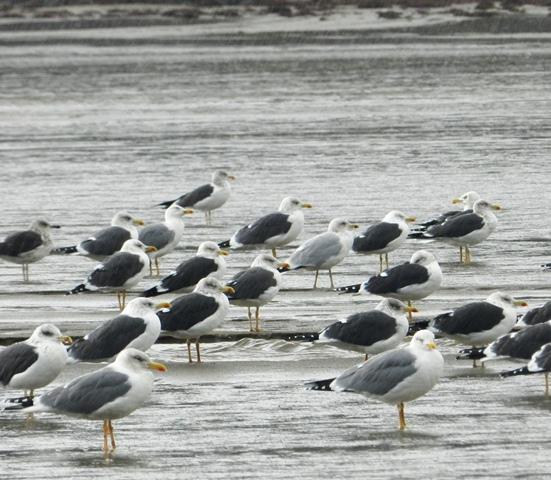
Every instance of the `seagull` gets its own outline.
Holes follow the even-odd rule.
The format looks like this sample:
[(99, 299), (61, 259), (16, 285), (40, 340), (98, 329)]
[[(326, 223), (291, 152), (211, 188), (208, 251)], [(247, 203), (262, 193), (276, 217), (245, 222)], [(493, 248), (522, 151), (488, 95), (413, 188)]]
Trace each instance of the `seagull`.
[[(477, 358), (482, 358), (484, 362), (488, 360), (507, 358), (529, 360), (534, 353), (540, 348), (551, 341), (551, 321), (538, 324), (528, 327), (516, 332), (507, 333), (500, 336), (486, 347)], [(463, 356), (459, 358), (474, 358), (477, 352), (474, 348), (474, 353), (473, 357)], [(459, 353), (471, 353), (467, 350)]]
[(469, 191), (459, 197), (452, 199), (452, 204), (463, 204), (463, 210), (452, 210), (444, 212), (424, 222), (417, 224), (408, 238), (424, 238), (422, 234), (430, 227), (434, 225), (440, 225), (445, 221), (453, 217), (461, 214), (472, 213), (473, 211), (473, 206), (476, 201), (481, 199), (480, 195), (474, 191)]
[(388, 252), (394, 251), (402, 245), (407, 238), (410, 231), (408, 223), (415, 221), (415, 217), (407, 216), (402, 211), (392, 210), (381, 221), (371, 225), (361, 234), (354, 239), (352, 249), (354, 252), (364, 254), (379, 254), (380, 266), (380, 271), (383, 271), (383, 259), (385, 260), (387, 269), (389, 267), (388, 258)]
[[(395, 298), (408, 303), (410, 307), (413, 300), (420, 300), (430, 295), (440, 288), (442, 280), (442, 272), (434, 254), (424, 250), (419, 250), (412, 255), (410, 261), (396, 266), (384, 271), (378, 275), (370, 277), (365, 283), (336, 288), (338, 292), (349, 293), (364, 292), (385, 297)], [(411, 310), (409, 316), (411, 320)]]
[(50, 229), (54, 228), (59, 229), (60, 225), (53, 225), (43, 219), (39, 219), (32, 222), (28, 230), (20, 231), (7, 236), (0, 244), (0, 258), (6, 261), (22, 265), (23, 282), (29, 282), (29, 264), (40, 260), (49, 254), (53, 248), (53, 243), (50, 234)]
[(404, 403), (414, 400), (427, 393), (436, 385), (443, 373), (444, 360), (437, 348), (432, 332), (425, 330), (421, 330), (414, 334), (410, 343), (407, 347), (390, 350), (380, 354), (363, 363), (349, 369), (334, 379), (308, 382), (305, 387), (314, 390), (333, 390), (339, 392), (351, 392), (374, 398), (390, 404), (396, 404), (399, 412), (399, 429), (404, 430), (406, 426), (404, 410)]
[(505, 377), (540, 373), (544, 373), (545, 377), (545, 397), (549, 398), (549, 372), (551, 372), (551, 343), (546, 343), (532, 355), (529, 362), (526, 366), (509, 371), (500, 373), (500, 377)]
[[(468, 344), (474, 347), (488, 344), (511, 330), (516, 321), (517, 316), (515, 307), (527, 305), (525, 301), (517, 300), (509, 294), (497, 291), (489, 295), (486, 300), (468, 303), (449, 312), (439, 315), (430, 321), (429, 328), (436, 333), (453, 339), (459, 342)], [(477, 366), (475, 358), (472, 366)]]
[(142, 296), (151, 297), (170, 292), (191, 292), (201, 278), (209, 276), (222, 280), (226, 271), (226, 263), (223, 257), (228, 255), (228, 251), (222, 250), (215, 242), (207, 241), (199, 245), (196, 256), (190, 258), (181, 263), (175, 270), (165, 277), (156, 285), (143, 292)]
[(157, 340), (161, 330), (161, 326), (159, 318), (155, 312), (155, 309), (171, 307), (171, 303), (163, 302), (158, 304), (149, 298), (140, 297), (130, 301), (119, 315), (105, 322), (79, 340), (75, 341), (68, 350), (68, 363), (105, 361), (110, 359), (126, 348), (135, 348), (141, 351), (147, 351)]
[(235, 180), (234, 176), (229, 174), (223, 170), (217, 170), (213, 173), (211, 183), (203, 185), (181, 196), (174, 200), (166, 201), (159, 204), (161, 206), (166, 208), (173, 204), (176, 204), (182, 207), (196, 209), (205, 213), (206, 224), (210, 224), (212, 219), (212, 211), (219, 208), (224, 205), (229, 198), (231, 191), (231, 187), (228, 180)]
[(84, 283), (78, 285), (67, 293), (71, 294), (75, 294), (88, 291), (107, 290), (116, 290), (120, 310), (122, 311), (125, 306), (126, 296), (126, 291), (139, 283), (144, 277), (150, 265), (150, 261), (147, 253), (156, 251), (155, 246), (146, 246), (141, 241), (134, 239), (130, 239), (125, 242), (120, 251), (116, 253), (103, 262), (97, 265), (87, 278)]
[(415, 308), (407, 306), (399, 300), (390, 298), (383, 300), (372, 310), (351, 315), (344, 319), (328, 326), (319, 335), (319, 342), (328, 343), (342, 349), (360, 352), (365, 354), (366, 362), (369, 354), (376, 354), (397, 347), (405, 337), (409, 329), (409, 323), (404, 313), (412, 311), (417, 312)]
[(327, 231), (307, 240), (299, 246), (286, 262), (289, 270), (294, 270), (302, 268), (316, 272), (313, 288), (317, 288), (317, 283), (319, 270), (328, 270), (332, 289), (334, 286), (331, 269), (343, 260), (350, 251), (353, 241), (353, 236), (351, 232), (359, 226), (341, 218), (334, 218), (329, 224)]
[[(260, 307), (271, 301), (279, 291), (281, 283), (281, 276), (277, 268), (288, 269), (287, 263), (280, 263), (276, 258), (266, 254), (259, 254), (248, 269), (237, 273), (227, 284), (235, 291), (228, 296), (230, 303), (240, 306), (246, 306), (248, 310), (248, 315), (250, 331), (260, 332), (260, 322), (259, 311)], [(256, 312), (255, 317), (256, 325), (253, 330), (252, 321), (251, 307), (256, 307)]]
[(192, 293), (180, 297), (174, 300), (171, 307), (165, 308), (158, 313), (160, 319), (163, 332), (173, 337), (186, 339), (189, 363), (193, 362), (191, 351), (191, 340), (195, 339), (197, 358), (197, 363), (201, 362), (199, 337), (219, 327), (227, 315), (229, 308), (229, 301), (225, 294), (234, 294), (233, 288), (223, 285), (217, 278), (209, 276), (200, 280)]
[(546, 322), (551, 320), (551, 301), (548, 301), (543, 305), (532, 309), (525, 313), (516, 324), (517, 326), (522, 328), (527, 327)]
[(45, 323), (36, 328), (30, 338), (22, 342), (15, 343), (5, 348), (0, 351), (0, 384), (6, 388), (21, 389), (25, 391), (24, 396), (33, 398), (35, 390), (49, 384), (59, 375), (66, 365), (67, 353), (64, 343), (71, 343), (70, 337), (64, 336), (56, 326)]
[[(484, 200), (477, 200), (473, 207), (473, 213), (457, 215), (440, 224), (432, 225), (424, 234), (425, 238), (438, 239), (443, 241), (460, 247), (460, 262), (467, 264), (471, 263), (471, 256), (469, 247), (480, 243), (486, 239), (495, 229), (497, 225), (497, 218), (492, 211), (492, 209), (502, 207), (495, 206)], [(464, 255), (462, 249), (465, 249)]]
[(294, 197), (286, 197), (282, 201), (277, 212), (270, 213), (260, 218), (254, 222), (240, 229), (234, 233), (230, 240), (219, 243), (220, 248), (236, 248), (265, 246), (272, 249), (272, 255), (276, 258), (276, 247), (280, 247), (288, 244), (293, 241), (302, 233), (304, 226), (304, 215), (301, 209), (313, 207), (310, 203), (305, 203)]
[[(70, 382), (41, 395), (34, 400), (33, 405), (22, 410), (31, 413), (51, 412), (86, 419), (103, 421), (103, 446), (104, 458), (108, 460), (116, 447), (112, 420), (125, 417), (141, 406), (149, 399), (153, 384), (153, 375), (151, 370), (163, 372), (167, 370), (164, 365), (153, 361), (144, 353), (134, 348), (128, 348), (119, 353), (114, 362), (96, 371), (79, 376)], [(112, 442), (109, 448), (109, 437)]]
[[(147, 226), (141, 230), (138, 237), (140, 241), (147, 245), (156, 247), (156, 251), (153, 252), (152, 257), (155, 260), (156, 272), (159, 276), (159, 266), (158, 259), (174, 250), (180, 241), (183, 234), (185, 225), (182, 216), (188, 214), (192, 214), (193, 210), (183, 208), (178, 205), (171, 205), (165, 212), (165, 222), (154, 224)], [(152, 267), (150, 263), (150, 273), (152, 276)]]
[(65, 247), (61, 247), (54, 250), (55, 253), (66, 254), (78, 254), (98, 261), (102, 261), (119, 250), (127, 239), (138, 239), (138, 231), (136, 226), (144, 226), (143, 220), (136, 218), (124, 211), (120, 211), (115, 214), (111, 221), (111, 226), (103, 229), (97, 232), (90, 237), (76, 245)]

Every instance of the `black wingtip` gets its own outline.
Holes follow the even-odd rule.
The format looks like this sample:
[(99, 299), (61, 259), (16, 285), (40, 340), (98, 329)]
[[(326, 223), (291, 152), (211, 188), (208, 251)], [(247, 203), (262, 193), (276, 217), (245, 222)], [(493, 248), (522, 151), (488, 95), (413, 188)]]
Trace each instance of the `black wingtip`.
[(331, 386), (330, 388), (331, 383), (335, 380), (335, 378), (332, 378), (328, 379), (305, 382), (304, 385), (307, 390), (328, 391), (332, 391)]
[(543, 270), (547, 271), (551, 270), (551, 263), (546, 263), (548, 264), (541, 264), (541, 268), (543, 268)]
[(427, 239), (427, 237), (425, 231), (413, 231), (409, 233), (407, 238), (412, 239)]
[(67, 247), (62, 247), (56, 248), (51, 252), (54, 254), (68, 254), (77, 253), (78, 251), (76, 246), (69, 246)]
[(156, 286), (144, 291), (144, 292), (139, 296), (148, 298), (160, 295), (161, 294), (158, 290)]
[(78, 285), (67, 293), (66, 295), (69, 295), (76, 294), (84, 292), (89, 291), (84, 283)]
[(335, 291), (343, 293), (355, 293), (359, 292), (362, 284), (353, 284), (355, 285), (350, 285), (342, 287), (336, 287)]
[(536, 372), (531, 372), (529, 371), (527, 366), (526, 366), (512, 370), (503, 372), (500, 373), (500, 377), (504, 378), (507, 377), (521, 375), (525, 375), (533, 373), (538, 373)]
[(458, 360), (476, 360), (481, 359), (486, 357), (484, 351), (486, 347), (482, 347), (478, 348), (474, 347), (472, 348), (464, 349), (460, 350), (456, 358)]
[(164, 209), (166, 209), (176, 200), (172, 200), (170, 201), (165, 201), (158, 204), (157, 205)]
[(15, 410), (21, 410), (25, 408), (31, 407), (34, 405), (33, 398), (28, 396), (23, 396), (25, 397), (8, 398), (0, 400), (0, 410), (10, 411)]
[(219, 243), (218, 244), (219, 248), (229, 248), (230, 246), (230, 240), (226, 240)]
[(409, 327), (407, 335), (409, 336), (413, 336), (416, 332), (426, 329), (429, 327), (429, 320), (419, 320), (412, 323), (409, 326)]

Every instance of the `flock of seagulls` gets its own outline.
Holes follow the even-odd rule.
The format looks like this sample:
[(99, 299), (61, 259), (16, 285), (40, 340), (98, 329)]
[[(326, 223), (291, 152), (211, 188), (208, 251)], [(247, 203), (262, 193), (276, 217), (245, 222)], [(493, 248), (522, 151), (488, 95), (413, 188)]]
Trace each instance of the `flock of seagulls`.
[[(463, 210), (452, 210), (410, 227), (416, 219), (396, 209), (355, 236), (357, 225), (343, 218), (332, 218), (326, 231), (302, 242), (287, 258), (277, 258), (277, 249), (296, 241), (304, 230), (304, 210), (313, 206), (295, 197), (284, 198), (277, 211), (264, 215), (234, 232), (230, 239), (216, 243), (210, 238), (199, 245), (196, 255), (181, 262), (174, 270), (127, 303), (127, 294), (155, 269), (159, 277), (159, 259), (176, 248), (185, 232), (184, 216), (195, 210), (204, 211), (207, 224), (211, 224), (213, 211), (223, 206), (230, 196), (232, 175), (220, 170), (213, 173), (212, 181), (160, 206), (165, 207), (165, 221), (144, 227), (144, 222), (123, 211), (114, 215), (110, 226), (73, 245), (55, 248), (49, 230), (58, 227), (39, 218), (28, 229), (8, 236), (0, 244), (0, 259), (23, 265), (23, 281), (29, 281), (29, 265), (52, 253), (85, 256), (98, 263), (79, 285), (67, 292), (71, 294), (95, 291), (116, 292), (120, 313), (103, 321), (83, 338), (73, 341), (52, 324), (40, 325), (27, 340), (0, 350), (0, 384), (6, 388), (22, 390), (25, 396), (0, 400), (0, 410), (22, 410), (28, 414), (50, 412), (103, 421), (103, 453), (108, 459), (116, 447), (112, 421), (128, 415), (148, 401), (153, 385), (152, 371), (165, 372), (167, 367), (150, 359), (146, 352), (163, 333), (186, 341), (189, 362), (193, 362), (192, 343), (197, 363), (201, 362), (200, 338), (223, 324), (232, 305), (246, 307), (250, 332), (262, 331), (260, 308), (278, 296), (285, 276), (300, 268), (315, 272), (313, 288), (317, 288), (319, 271), (327, 270), (331, 289), (341, 293), (369, 294), (383, 297), (375, 309), (355, 313), (322, 329), (318, 341), (364, 354), (364, 362), (349, 369), (334, 378), (307, 382), (307, 389), (356, 393), (398, 406), (399, 429), (406, 428), (404, 405), (433, 389), (443, 372), (444, 361), (436, 346), (435, 334), (470, 347), (461, 351), (457, 357), (483, 361), (505, 357), (528, 361), (527, 365), (502, 376), (545, 373), (547, 395), (551, 356), (551, 302), (526, 314), (517, 324), (517, 308), (527, 304), (504, 292), (493, 292), (486, 300), (467, 303), (424, 323), (412, 324), (413, 302), (426, 298), (440, 288), (444, 273), (433, 253), (425, 249), (417, 250), (407, 262), (390, 267), (388, 254), (400, 248), (409, 238), (444, 242), (460, 247), (460, 263), (471, 263), (471, 248), (483, 242), (495, 230), (498, 220), (494, 212), (502, 208), (469, 191), (453, 202), (463, 204)], [(362, 283), (335, 288), (332, 269), (352, 252), (358, 255), (379, 255), (380, 272)], [(35, 397), (35, 391), (53, 382), (67, 364), (79, 362), (112, 362), (103, 367)], [(233, 249), (267, 249), (271, 253), (259, 253), (250, 266), (226, 280), (226, 256)], [(153, 297), (168, 294), (182, 294), (169, 302), (155, 301)], [(408, 334), (415, 333), (406, 347), (403, 343)]]

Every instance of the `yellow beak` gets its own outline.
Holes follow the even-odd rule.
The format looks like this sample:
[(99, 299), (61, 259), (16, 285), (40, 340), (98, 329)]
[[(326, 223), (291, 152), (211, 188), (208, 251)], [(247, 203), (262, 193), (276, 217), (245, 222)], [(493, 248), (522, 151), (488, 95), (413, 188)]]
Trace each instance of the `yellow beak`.
[(528, 305), (529, 304), (525, 301), (521, 300), (515, 300), (514, 303), (515, 306), (522, 307), (527, 307)]
[(493, 204), (491, 205), (491, 209), (492, 209), (496, 211), (501, 211), (502, 209), (502, 207), (498, 204)]
[(303, 203), (302, 206), (302, 208), (313, 208), (313, 205), (309, 203)]
[(146, 254), (147, 253), (157, 252), (159, 250), (154, 246), (147, 246), (145, 250)]
[(454, 198), (453, 200), (452, 198), (452, 204), (458, 204), (462, 203), (462, 200), (458, 198)]
[(406, 217), (405, 221), (409, 223), (415, 222), (416, 221), (416, 217), (414, 216), (410, 216)]
[(73, 343), (73, 339), (69, 336), (67, 336), (63, 335), (59, 337), (59, 341), (60, 340), (62, 344), (66, 345), (70, 345)]
[(147, 366), (149, 369), (154, 370), (161, 372), (165, 372), (167, 371), (167, 367), (163, 364), (156, 362), (149, 362)]
[(229, 255), (229, 252), (225, 250), (222, 250), (222, 249), (218, 251), (218, 255), (227, 256)]
[(193, 213), (193, 209), (185, 209), (182, 211), (182, 215), (192, 215)]
[(236, 177), (233, 175), (229, 175), (226, 177), (230, 180), (236, 180)]
[(288, 270), (290, 269), (290, 265), (286, 262), (283, 262), (278, 265), (278, 268), (284, 270)]
[(173, 305), (171, 303), (167, 302), (162, 302), (158, 304), (154, 307), (158, 310), (165, 308), (169, 308)]
[(406, 312), (409, 313), (418, 313), (418, 309), (416, 307), (410, 306), (406, 306), (405, 309)]
[(143, 226), (144, 225), (144, 221), (140, 219), (133, 219), (132, 221), (133, 225), (139, 226)]
[(230, 286), (224, 286), (221, 291), (226, 294), (230, 294), (230, 295), (235, 293), (235, 289)]
[(357, 224), (351, 224), (350, 223), (349, 228), (354, 229), (358, 229), (359, 227), (359, 225)]
[(435, 342), (430, 342), (426, 344), (427, 348), (431, 350), (436, 349), (437, 349), (437, 346)]

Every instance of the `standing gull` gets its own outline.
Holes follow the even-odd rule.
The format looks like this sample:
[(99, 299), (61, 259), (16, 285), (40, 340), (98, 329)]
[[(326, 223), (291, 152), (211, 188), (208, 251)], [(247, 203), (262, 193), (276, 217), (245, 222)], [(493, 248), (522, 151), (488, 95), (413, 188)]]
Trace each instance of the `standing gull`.
[(374, 398), (390, 404), (397, 405), (399, 416), (399, 427), (402, 431), (406, 426), (404, 410), (404, 403), (414, 400), (427, 393), (436, 385), (443, 373), (444, 360), (436, 346), (433, 334), (425, 329), (415, 333), (408, 347), (390, 350), (374, 357), (368, 361), (347, 370), (336, 378), (306, 383), (307, 388), (314, 390), (333, 390), (339, 392), (351, 392)]
[(188, 259), (181, 263), (175, 270), (165, 277), (156, 285), (143, 292), (142, 296), (151, 297), (170, 292), (188, 292), (192, 290), (201, 279), (208, 276), (215, 277), (222, 281), (226, 271), (226, 263), (223, 257), (229, 254), (224, 250), (220, 249), (218, 245), (211, 241), (200, 243), (196, 256)]
[[(66, 384), (41, 395), (34, 401), (34, 405), (23, 410), (30, 413), (50, 412), (92, 420), (103, 420), (103, 449), (105, 459), (109, 458), (116, 447), (112, 420), (125, 417), (141, 406), (149, 399), (153, 384), (153, 370), (162, 372), (166, 371), (166, 367), (159, 363), (154, 362), (144, 353), (136, 349), (128, 348), (119, 353), (115, 361), (105, 367), (95, 371), (78, 377)], [(108, 446), (111, 439), (111, 447)]]
[(94, 330), (72, 344), (68, 351), (69, 363), (109, 360), (126, 348), (135, 348), (141, 351), (146, 351), (156, 342), (161, 330), (161, 326), (159, 318), (155, 312), (155, 309), (171, 307), (170, 303), (163, 302), (158, 304), (150, 299), (141, 297), (130, 301), (121, 313), (115, 317), (103, 323)]
[(156, 251), (155, 246), (146, 246), (140, 241), (135, 239), (131, 239), (126, 241), (120, 251), (111, 256), (104, 262), (97, 265), (89, 275), (84, 283), (80, 284), (71, 290), (68, 294), (76, 294), (81, 292), (103, 290), (116, 291), (120, 310), (124, 310), (126, 299), (126, 291), (136, 285), (144, 278), (150, 265), (150, 261), (147, 253)]
[[(457, 215), (447, 220), (441, 224), (437, 224), (427, 229), (426, 233), (424, 234), (425, 238), (438, 239), (443, 241), (460, 247), (460, 262), (467, 264), (471, 263), (471, 256), (469, 247), (479, 244), (487, 238), (495, 229), (497, 225), (497, 219), (492, 210), (496, 207), (484, 200), (477, 200), (474, 205), (472, 213)], [(462, 250), (464, 247), (464, 255)]]
[(393, 299), (383, 299), (374, 310), (353, 314), (342, 320), (327, 326), (319, 335), (319, 342), (328, 343), (342, 349), (360, 352), (365, 354), (366, 361), (369, 354), (376, 354), (397, 347), (408, 333), (409, 323), (405, 315), (406, 312), (417, 312), (415, 308), (407, 306), (399, 300)]
[(344, 219), (336, 218), (329, 223), (327, 232), (318, 235), (305, 241), (289, 258), (286, 262), (290, 270), (303, 269), (316, 271), (313, 288), (317, 288), (317, 283), (319, 270), (328, 270), (332, 289), (334, 286), (331, 269), (345, 258), (349, 252), (353, 242), (352, 230), (358, 228), (358, 225), (353, 224)]
[[(271, 301), (279, 291), (281, 282), (281, 276), (277, 268), (288, 269), (287, 263), (279, 263), (277, 259), (267, 254), (259, 254), (248, 269), (237, 273), (227, 284), (230, 288), (231, 286), (235, 293), (229, 295), (229, 300), (232, 305), (247, 306), (250, 331), (260, 332), (260, 320), (259, 311), (260, 307)], [(255, 317), (256, 325), (253, 330), (252, 320), (251, 307), (256, 307), (256, 312)]]
[[(177, 205), (171, 205), (165, 212), (165, 222), (150, 225), (142, 229), (139, 234), (139, 240), (147, 245), (154, 246), (157, 250), (153, 252), (152, 257), (155, 260), (156, 272), (159, 276), (159, 266), (158, 259), (174, 250), (180, 241), (184, 232), (185, 225), (182, 217), (187, 214), (191, 214), (193, 210), (183, 208)], [(152, 267), (150, 263), (150, 274), (152, 274)]]
[[(484, 301), (471, 302), (446, 313), (436, 316), (430, 323), (430, 329), (436, 333), (475, 347), (485, 345), (495, 340), (500, 336), (509, 332), (515, 323), (517, 316), (515, 307), (528, 305), (523, 301), (514, 299), (511, 295), (500, 292), (494, 292)], [(476, 359), (472, 365), (476, 367)]]
[(394, 209), (386, 215), (381, 221), (371, 225), (361, 234), (354, 239), (352, 249), (354, 252), (364, 254), (379, 254), (380, 266), (380, 271), (383, 271), (383, 258), (385, 261), (387, 269), (389, 267), (388, 258), (388, 253), (395, 250), (401, 246), (407, 238), (410, 231), (408, 223), (415, 221), (415, 217), (407, 216), (403, 213)]
[(335, 290), (346, 293), (364, 292), (385, 297), (395, 298), (408, 303), (411, 307), (411, 301), (423, 299), (440, 288), (442, 280), (442, 272), (436, 259), (432, 253), (421, 249), (413, 254), (410, 261), (396, 266), (384, 271), (378, 275), (370, 277), (366, 282), (338, 288)]
[(191, 342), (195, 338), (197, 357), (197, 363), (201, 362), (199, 338), (208, 333), (221, 325), (229, 310), (229, 303), (227, 298), (224, 294), (234, 294), (233, 288), (224, 285), (216, 278), (210, 276), (200, 280), (193, 292), (175, 299), (170, 307), (163, 309), (158, 313), (161, 323), (162, 331), (174, 337), (186, 339), (189, 363), (192, 363)]
[(0, 384), (6, 388), (21, 389), (25, 391), (25, 395), (32, 398), (34, 394), (34, 390), (45, 386), (52, 382), (59, 375), (66, 365), (67, 353), (63, 342), (67, 343), (71, 341), (70, 337), (62, 336), (60, 330), (52, 324), (43, 324), (36, 328), (30, 338), (22, 342), (18, 342), (0, 350)]
[(166, 208), (172, 204), (176, 204), (182, 207), (196, 209), (205, 213), (206, 224), (210, 224), (212, 219), (212, 211), (219, 208), (226, 203), (230, 196), (231, 191), (231, 187), (228, 180), (235, 180), (235, 177), (222, 170), (217, 170), (213, 173), (211, 183), (202, 185), (191, 191), (186, 193), (174, 200), (166, 201), (158, 204)]
[(444, 212), (424, 222), (418, 224), (412, 229), (412, 233), (410, 234), (410, 238), (424, 238), (423, 233), (430, 227), (434, 225), (440, 224), (453, 217), (461, 214), (472, 213), (474, 203), (481, 198), (477, 192), (473, 191), (469, 191), (459, 197), (452, 199), (453, 204), (463, 204), (463, 210), (452, 210)]
[(119, 251), (126, 240), (138, 238), (138, 231), (136, 226), (143, 226), (144, 222), (140, 219), (131, 216), (128, 212), (120, 211), (114, 215), (111, 221), (111, 226), (103, 229), (97, 232), (90, 237), (80, 242), (79, 244), (67, 247), (61, 247), (54, 250), (55, 253), (68, 254), (76, 254), (88, 257), (94, 260), (103, 261), (109, 256)]
[(281, 201), (278, 211), (265, 215), (254, 222), (240, 229), (234, 233), (231, 239), (220, 243), (219, 246), (223, 248), (228, 248), (259, 247), (264, 246), (272, 249), (272, 255), (276, 258), (276, 247), (281, 247), (293, 241), (302, 233), (304, 226), (304, 215), (302, 211), (303, 208), (312, 208), (311, 204), (302, 202), (297, 198), (291, 197), (287, 197)]
[(545, 397), (549, 397), (549, 372), (551, 372), (551, 343), (546, 343), (531, 356), (529, 363), (525, 366), (514, 370), (501, 373), (502, 377), (533, 374), (544, 373), (545, 383)]
[(29, 264), (40, 260), (49, 254), (53, 248), (53, 243), (50, 234), (50, 228), (60, 228), (60, 225), (52, 225), (45, 220), (41, 219), (33, 221), (28, 230), (20, 231), (7, 236), (0, 244), (0, 258), (7, 261), (22, 265), (23, 282), (29, 282)]

